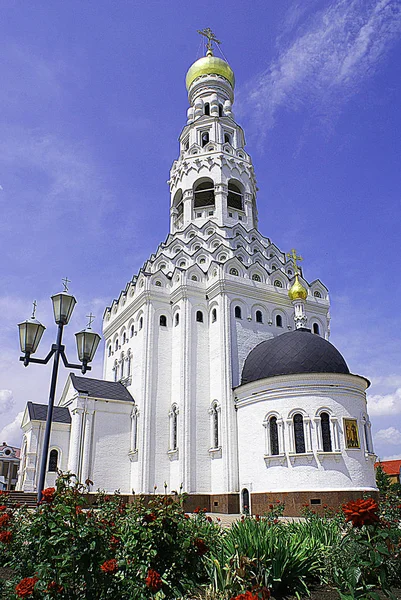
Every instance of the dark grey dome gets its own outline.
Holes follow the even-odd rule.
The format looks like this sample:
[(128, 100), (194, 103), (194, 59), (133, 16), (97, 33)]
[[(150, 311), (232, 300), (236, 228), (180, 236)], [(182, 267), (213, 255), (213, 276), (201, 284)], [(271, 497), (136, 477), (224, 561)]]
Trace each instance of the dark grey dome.
[(263, 342), (256, 346), (249, 354), (246, 359), (243, 368), (241, 385), (262, 379), (279, 375), (313, 373), (338, 373), (349, 374), (348, 366), (339, 351), (329, 342), (318, 335), (311, 333), (309, 329), (302, 328), (276, 337)]

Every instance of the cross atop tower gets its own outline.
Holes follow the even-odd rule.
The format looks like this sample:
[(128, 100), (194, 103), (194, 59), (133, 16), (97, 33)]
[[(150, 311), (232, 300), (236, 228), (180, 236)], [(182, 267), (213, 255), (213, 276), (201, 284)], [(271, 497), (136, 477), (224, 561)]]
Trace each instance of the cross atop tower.
[(299, 272), (299, 269), (297, 261), (301, 261), (303, 260), (302, 256), (298, 255), (297, 254), (295, 249), (293, 248), (290, 253), (286, 253), (286, 255), (292, 262), (294, 270), (294, 275), (298, 276)]
[(88, 323), (87, 328), (91, 328), (92, 322), (94, 321), (95, 317), (92, 313), (91, 311), (90, 314), (85, 317), (88, 318), (89, 322)]
[(72, 281), (70, 280), (66, 277), (67, 278), (62, 279), (63, 287), (64, 285), (64, 290), (62, 291), (67, 292), (68, 292), (68, 284)]
[(213, 56), (213, 49), (212, 42), (214, 42), (217, 44), (221, 44), (221, 42), (217, 39), (215, 35), (210, 28), (206, 28), (206, 29), (196, 31), (200, 34), (206, 37), (208, 41), (207, 42), (207, 49), (206, 56)]

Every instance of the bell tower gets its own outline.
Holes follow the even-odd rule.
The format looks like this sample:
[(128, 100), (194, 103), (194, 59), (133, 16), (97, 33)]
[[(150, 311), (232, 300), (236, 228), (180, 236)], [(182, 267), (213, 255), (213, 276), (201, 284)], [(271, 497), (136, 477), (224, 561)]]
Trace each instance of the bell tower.
[(200, 227), (210, 220), (218, 225), (231, 227), (239, 222), (248, 230), (257, 227), (256, 190), (256, 180), (251, 159), (245, 150), (245, 138), (242, 128), (235, 122), (233, 112), (235, 78), (232, 69), (226, 61), (213, 55), (212, 43), (220, 44), (209, 28), (198, 32), (208, 38), (206, 55), (194, 63), (189, 69), (186, 76), (186, 84), (190, 106), (187, 113), (187, 123), (180, 136), (180, 154), (172, 166), (169, 180), (171, 199), (170, 215), (171, 219), (170, 232), (173, 234), (184, 229), (192, 222)]

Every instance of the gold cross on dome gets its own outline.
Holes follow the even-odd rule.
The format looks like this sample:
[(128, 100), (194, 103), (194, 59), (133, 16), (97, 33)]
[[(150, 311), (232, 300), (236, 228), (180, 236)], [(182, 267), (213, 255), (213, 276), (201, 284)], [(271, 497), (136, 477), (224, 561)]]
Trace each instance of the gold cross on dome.
[(91, 328), (91, 325), (95, 318), (95, 317), (92, 313), (91, 311), (90, 314), (85, 317), (89, 319), (89, 321), (87, 327), (90, 328)]
[(290, 253), (286, 253), (286, 255), (292, 262), (294, 270), (294, 275), (298, 275), (299, 273), (299, 269), (297, 261), (301, 261), (303, 260), (302, 256), (298, 255), (297, 254), (295, 249), (293, 248)]
[(217, 44), (221, 44), (221, 42), (217, 39), (215, 35), (210, 28), (207, 28), (203, 30), (197, 30), (198, 33), (206, 37), (208, 41), (207, 42), (207, 55), (213, 55), (213, 51), (212, 42), (214, 42)]
[(33, 306), (32, 317), (30, 318), (35, 319), (36, 310), (37, 306), (37, 303), (35, 299), (33, 302)]
[(67, 292), (68, 292), (68, 284), (72, 281), (70, 280), (66, 277), (67, 278), (62, 279), (63, 287), (64, 285), (64, 290), (62, 291)]

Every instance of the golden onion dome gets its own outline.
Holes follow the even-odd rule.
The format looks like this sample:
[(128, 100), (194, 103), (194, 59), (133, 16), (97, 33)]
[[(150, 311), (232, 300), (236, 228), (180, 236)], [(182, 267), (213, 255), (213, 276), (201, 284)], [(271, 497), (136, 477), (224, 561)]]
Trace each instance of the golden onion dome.
[(304, 286), (299, 282), (298, 275), (296, 275), (294, 284), (293, 284), (288, 293), (288, 295), (291, 301), (298, 299), (300, 299), (304, 300), (307, 298), (308, 292)]
[(220, 58), (214, 56), (209, 53), (206, 56), (201, 58), (191, 65), (186, 76), (186, 88), (188, 90), (195, 79), (201, 75), (214, 74), (225, 77), (234, 89), (235, 83), (235, 79), (233, 71), (227, 62)]

